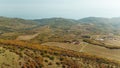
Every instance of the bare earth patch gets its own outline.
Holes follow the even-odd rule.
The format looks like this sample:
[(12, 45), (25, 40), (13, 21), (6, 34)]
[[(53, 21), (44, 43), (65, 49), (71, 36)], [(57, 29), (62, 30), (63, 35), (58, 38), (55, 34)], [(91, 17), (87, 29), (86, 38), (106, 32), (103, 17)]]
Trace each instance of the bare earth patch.
[(16, 40), (30, 40), (37, 36), (39, 34), (34, 34), (32, 35), (26, 35), (18, 36)]
[(76, 51), (79, 51), (82, 47), (83, 46), (85, 45), (77, 45), (66, 43), (53, 42), (48, 42), (46, 43), (41, 44), (43, 45), (56, 46), (61, 48), (68, 49)]

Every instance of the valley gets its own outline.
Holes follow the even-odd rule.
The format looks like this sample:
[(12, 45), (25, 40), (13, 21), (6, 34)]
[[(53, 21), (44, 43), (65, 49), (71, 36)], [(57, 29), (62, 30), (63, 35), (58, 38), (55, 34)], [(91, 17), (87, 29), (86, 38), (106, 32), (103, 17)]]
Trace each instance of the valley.
[(60, 18), (49, 18), (41, 19), (27, 20), (18, 18), (14, 18), (0, 17), (0, 64), (0, 68), (120, 68), (120, 32), (119, 28), (120, 28), (119, 20), (115, 20), (111, 18), (89, 17), (80, 19), (79, 20)]

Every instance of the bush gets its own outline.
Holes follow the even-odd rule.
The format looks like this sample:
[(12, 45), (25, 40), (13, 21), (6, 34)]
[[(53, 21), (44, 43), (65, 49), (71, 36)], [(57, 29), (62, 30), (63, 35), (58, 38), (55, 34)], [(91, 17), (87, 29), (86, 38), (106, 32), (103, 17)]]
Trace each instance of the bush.
[(58, 53), (56, 52), (54, 52), (54, 55), (58, 55)]
[(45, 62), (48, 62), (48, 60), (45, 60)]
[(60, 65), (60, 63), (58, 62), (55, 63), (58, 65)]
[(44, 56), (44, 53), (42, 51), (41, 55)]
[(48, 65), (52, 65), (51, 61), (49, 64), (48, 62)]
[(47, 53), (46, 49), (45, 51), (44, 49), (44, 53)]
[(50, 60), (54, 60), (54, 57), (52, 56), (49, 57)]
[(65, 59), (61, 57), (60, 56), (60, 61), (63, 61)]
[(41, 63), (39, 67), (42, 68), (43, 66)]

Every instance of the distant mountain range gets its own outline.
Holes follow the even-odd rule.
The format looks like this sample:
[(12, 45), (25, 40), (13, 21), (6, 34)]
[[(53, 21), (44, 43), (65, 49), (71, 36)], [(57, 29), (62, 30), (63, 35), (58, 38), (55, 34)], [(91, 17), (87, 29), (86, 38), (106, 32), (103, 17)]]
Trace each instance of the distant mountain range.
[(16, 18), (10, 18), (4, 17), (0, 17), (0, 31), (4, 31), (9, 32), (11, 31), (22, 30), (30, 28), (37, 26), (38, 23), (34, 22), (36, 21), (27, 20)]
[(72, 29), (73, 30), (77, 29), (75, 30), (85, 31), (82, 33), (87, 32), (91, 33), (94, 32), (92, 33), (107, 32), (105, 33), (110, 32), (119, 32), (120, 28), (120, 20), (119, 16), (118, 18), (110, 18), (94, 17), (88, 17), (77, 20), (72, 19), (58, 18), (46, 18), (42, 19), (28, 20), (16, 18), (10, 18), (4, 17), (0, 17), (0, 30), (3, 31), (13, 31), (17, 30), (15, 31), (20, 30), (30, 30), (45, 26), (48, 26), (53, 29), (58, 29), (56, 28), (60, 29), (65, 30), (63, 29), (70, 30)]
[(83, 18), (78, 20), (70, 19), (59, 18), (55, 18), (41, 19), (37, 19), (33, 21), (39, 22), (41, 25), (49, 25), (55, 27), (63, 27), (64, 28), (74, 26), (75, 27), (79, 25), (83, 25), (85, 26), (81, 28), (87, 28), (89, 30), (94, 31), (98, 31), (111, 32), (115, 32), (119, 30), (120, 26), (120, 18), (109, 18), (95, 17), (85, 17), (87, 18)]

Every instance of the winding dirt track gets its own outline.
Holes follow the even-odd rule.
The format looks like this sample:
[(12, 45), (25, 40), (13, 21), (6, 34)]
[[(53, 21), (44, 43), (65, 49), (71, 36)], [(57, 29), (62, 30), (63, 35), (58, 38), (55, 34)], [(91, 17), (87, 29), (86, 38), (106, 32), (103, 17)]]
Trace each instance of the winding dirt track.
[(120, 49), (107, 49), (107, 48), (96, 45), (92, 45), (85, 43), (81, 45), (75, 45), (64, 43), (52, 42), (48, 42), (41, 45), (55, 46), (60, 47), (66, 49), (74, 50), (75, 51), (88, 53), (99, 56), (107, 58), (114, 60), (120, 61)]
[(83, 52), (84, 48), (88, 45), (83, 45), (85, 46), (82, 46), (79, 52)]

